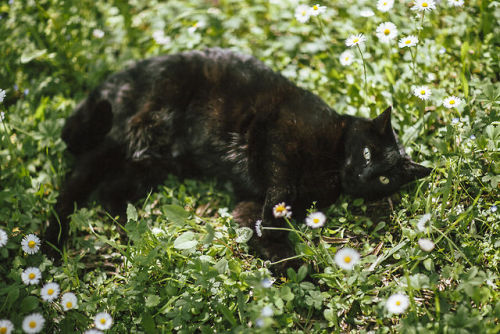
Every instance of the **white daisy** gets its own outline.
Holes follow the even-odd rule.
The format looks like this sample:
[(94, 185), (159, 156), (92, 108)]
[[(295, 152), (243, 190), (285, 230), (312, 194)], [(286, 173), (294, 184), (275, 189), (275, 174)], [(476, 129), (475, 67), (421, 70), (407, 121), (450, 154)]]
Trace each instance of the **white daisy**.
[(336, 252), (335, 259), (335, 261), (337, 265), (343, 269), (348, 270), (352, 270), (355, 265), (356, 265), (360, 258), (360, 254), (355, 250), (354, 249), (345, 247)]
[(111, 328), (113, 321), (112, 317), (106, 312), (101, 312), (96, 315), (94, 319), (94, 323), (97, 328), (101, 330), (106, 330), (110, 328)]
[(429, 239), (423, 238), (422, 238), (418, 240), (418, 243), (421, 249), (426, 252), (430, 252), (434, 249), (435, 245), (433, 241)]
[(312, 213), (306, 217), (306, 225), (312, 228), (318, 228), (323, 226), (326, 220), (326, 216), (321, 212), (316, 212)]
[(414, 91), (414, 95), (422, 100), (428, 100), (431, 95), (431, 91), (428, 87), (424, 85), (425, 86), (420, 86), (415, 88)]
[(408, 308), (409, 304), (409, 299), (406, 295), (399, 293), (398, 293), (389, 297), (386, 303), (386, 307), (390, 313), (399, 314), (403, 313)]
[(451, 108), (455, 108), (456, 107), (462, 103), (462, 100), (459, 98), (455, 96), (451, 96), (444, 99), (443, 104), (443, 106), (449, 109)]
[(0, 90), (0, 103), (3, 102), (4, 98), (5, 100), (6, 94), (5, 90), (1, 89)]
[(275, 218), (281, 218), (285, 217), (286, 218), (290, 218), (292, 214), (291, 207), (286, 205), (285, 202), (283, 202), (278, 204), (273, 207), (273, 214)]
[(458, 7), (462, 7), (464, 4), (464, 0), (448, 0), (448, 4), (451, 6)]
[(418, 37), (413, 35), (409, 35), (409, 36), (404, 37), (399, 40), (399, 48), (416, 46), (415, 45), (418, 43)]
[(377, 5), (377, 9), (382, 12), (386, 12), (393, 8), (394, 2), (394, 0), (378, 0)]
[(417, 229), (421, 232), (425, 232), (427, 228), (426, 224), (430, 221), (431, 217), (431, 214), (427, 213), (420, 218), (417, 224)]
[(320, 6), (319, 4), (315, 4), (317, 5), (314, 5), (309, 9), (311, 17), (312, 16), (317, 16), (325, 12), (327, 7), (325, 6)]
[(188, 31), (189, 33), (193, 33), (199, 29), (204, 27), (204, 22), (200, 21), (198, 21), (194, 23), (188, 29)]
[(360, 11), (360, 16), (363, 17), (370, 17), (375, 15), (374, 11), (368, 8), (365, 8)]
[(161, 30), (157, 30), (153, 32), (152, 36), (156, 43), (160, 45), (165, 45), (169, 44), (171, 40), (170, 37), (164, 35), (164, 32)]
[(0, 320), (0, 333), (3, 334), (10, 334), (14, 328), (13, 324), (10, 320), (4, 319), (2, 320)]
[(415, 0), (414, 6), (410, 9), (412, 10), (419, 11), (430, 11), (436, 8), (436, 5), (434, 0)]
[(85, 330), (84, 334), (101, 334), (104, 333), (99, 330), (94, 329), (90, 329), (86, 331)]
[(295, 17), (299, 22), (304, 23), (308, 21), (310, 17), (311, 13), (309, 6), (305, 5), (298, 5), (295, 11)]
[(8, 240), (8, 236), (6, 232), (2, 229), (0, 229), (0, 248), (6, 245)]
[(366, 37), (362, 34), (358, 34), (356, 35), (352, 35), (347, 38), (345, 44), (349, 47), (360, 44), (364, 43), (366, 41)]
[(64, 293), (61, 298), (61, 304), (63, 308), (64, 311), (68, 311), (69, 310), (78, 308), (77, 299), (76, 295), (75, 294), (71, 292), (66, 292), (68, 293)]
[(23, 251), (27, 253), (28, 254), (34, 254), (38, 252), (40, 247), (40, 239), (34, 234), (30, 234), (26, 236), (25, 236), (22, 241), (21, 243)]
[(99, 29), (94, 29), (92, 33), (93, 37), (100, 39), (104, 37), (105, 34), (103, 30)]
[(21, 277), (24, 284), (29, 285), (33, 285), (38, 284), (42, 276), (40, 269), (36, 267), (28, 267), (22, 272)]
[(391, 22), (384, 22), (379, 25), (376, 30), (376, 35), (379, 39), (382, 42), (387, 43), (394, 39), (397, 35), (398, 31), (396, 26)]
[(271, 317), (275, 314), (274, 313), (273, 309), (269, 306), (265, 306), (261, 311), (261, 316), (264, 317)]
[(262, 237), (262, 233), (261, 228), (262, 220), (257, 220), (255, 224), (255, 229), (258, 237)]
[(54, 300), (58, 297), (60, 290), (59, 284), (55, 283), (56, 282), (52, 282), (44, 285), (41, 290), (40, 293), (43, 300), (48, 301), (50, 302)]
[(25, 317), (23, 321), (22, 326), (23, 330), (27, 333), (37, 333), (41, 332), (45, 322), (45, 320), (41, 314), (39, 313), (34, 313)]
[(346, 66), (348, 66), (352, 64), (354, 60), (354, 54), (349, 50), (345, 50), (347, 51), (342, 52), (339, 58), (341, 65)]

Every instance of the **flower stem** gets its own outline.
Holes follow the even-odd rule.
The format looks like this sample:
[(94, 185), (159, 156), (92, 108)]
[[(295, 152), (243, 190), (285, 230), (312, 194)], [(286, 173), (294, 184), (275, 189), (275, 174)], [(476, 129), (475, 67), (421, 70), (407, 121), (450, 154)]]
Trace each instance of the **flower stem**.
[(356, 45), (361, 57), (363, 63), (364, 77), (364, 84), (365, 102), (369, 101), (368, 100), (367, 85), (366, 69), (366, 65), (363, 54), (359, 45), (358, 43), (357, 45)]
[(416, 62), (415, 64), (416, 58), (416, 52), (415, 55), (413, 53), (411, 47), (410, 48), (410, 53), (412, 57), (412, 69), (414, 81), (415, 85), (417, 83), (416, 74)]
[[(418, 35), (417, 37), (418, 41), (415, 46), (415, 52), (414, 56), (412, 53), (413, 63), (414, 69), (416, 68), (416, 60), (418, 49), (418, 45), (421, 41), (421, 33), (423, 29), (423, 24), (425, 13), (426, 12), (422, 12), (422, 17), (419, 32), (418, 30)], [(415, 83), (417, 79), (415, 71), (415, 69), (414, 72), (414, 77)], [(410, 50), (411, 52), (411, 47)]]
[(335, 54), (329, 42), (329, 39), (324, 30), (323, 22), (322, 21), (320, 17), (316, 17), (319, 26), (320, 32), (324, 40), (330, 54), (333, 57)]
[(299, 254), (301, 255), (297, 255), (290, 257), (279, 260), (275, 262), (271, 262), (270, 265), (275, 265), (280, 263), (283, 262), (290, 260), (296, 259), (297, 258), (301, 258), (305, 256), (304, 254)]

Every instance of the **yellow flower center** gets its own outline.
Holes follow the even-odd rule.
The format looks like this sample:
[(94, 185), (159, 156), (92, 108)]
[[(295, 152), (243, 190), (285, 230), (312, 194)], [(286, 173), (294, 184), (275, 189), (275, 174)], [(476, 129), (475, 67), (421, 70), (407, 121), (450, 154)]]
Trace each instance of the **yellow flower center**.
[(390, 34), (390, 30), (389, 29), (385, 29), (384, 32), (385, 35), (389, 35)]
[(55, 292), (54, 291), (53, 289), (48, 289), (47, 293), (49, 294), (47, 295), (51, 295)]
[(100, 323), (104, 325), (106, 323), (106, 319), (105, 318), (101, 318), (100, 321)]
[(349, 56), (346, 56), (345, 59), (345, 61), (348, 61), (349, 60)]
[(30, 248), (34, 248), (36, 246), (36, 242), (32, 240), (28, 242), (28, 247)]
[(306, 16), (307, 12), (305, 10), (301, 12), (302, 17), (303, 16)]
[(0, 330), (0, 334), (4, 334), (7, 333), (7, 328), (5, 327), (1, 327)]
[(28, 277), (29, 277), (30, 280), (32, 280), (37, 276), (33, 273), (30, 273)]
[(411, 42), (411, 40), (407, 40), (406, 39), (405, 44), (410, 44)]
[(285, 207), (283, 206), (277, 206), (275, 210), (280, 213), (284, 211), (285, 211)]
[(450, 105), (454, 105), (455, 104), (455, 100), (450, 100), (449, 103)]
[(313, 8), (314, 10), (318, 10), (319, 9), (317, 5), (314, 5)]
[(398, 302), (397, 300), (395, 304), (398, 306), (402, 305), (401, 304), (401, 301), (398, 300)]
[(351, 257), (350, 256), (346, 256), (345, 255), (344, 260), (346, 263), (350, 263), (351, 261)]
[(353, 41), (353, 43), (355, 43), (359, 42), (359, 38), (355, 38)]
[(31, 328), (35, 328), (37, 324), (36, 321), (30, 321), (29, 324), (30, 329)]
[(384, 2), (383, 5), (385, 6), (389, 3), (386, 2)]
[(317, 224), (321, 221), (317, 218), (314, 218), (313, 221), (316, 225)]
[(427, 6), (428, 8), (428, 4), (425, 2), (423, 2), (422, 5), (422, 7), (426, 8)]
[(72, 308), (72, 304), (69, 300), (66, 304), (66, 306), (68, 309)]
[(421, 90), (420, 94), (423, 95), (427, 94), (426, 93), (426, 91), (425, 90)]

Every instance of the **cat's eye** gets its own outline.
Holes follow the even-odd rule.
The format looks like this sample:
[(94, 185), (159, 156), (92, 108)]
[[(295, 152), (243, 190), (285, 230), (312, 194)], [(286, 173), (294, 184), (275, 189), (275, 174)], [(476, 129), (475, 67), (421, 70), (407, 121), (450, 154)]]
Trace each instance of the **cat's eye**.
[(365, 147), (363, 151), (363, 155), (366, 161), (369, 162), (371, 158), (371, 153), (368, 147)]
[(389, 179), (388, 178), (384, 176), (380, 176), (379, 179), (379, 180), (383, 185), (384, 183), (384, 185), (389, 183)]

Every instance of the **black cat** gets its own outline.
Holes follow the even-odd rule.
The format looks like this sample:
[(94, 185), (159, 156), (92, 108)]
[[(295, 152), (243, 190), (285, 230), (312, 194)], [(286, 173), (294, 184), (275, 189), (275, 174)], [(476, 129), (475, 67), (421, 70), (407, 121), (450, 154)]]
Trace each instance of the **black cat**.
[[(61, 135), (76, 159), (75, 167), (63, 185), (56, 207), (61, 226), (54, 218), (46, 232), (47, 240), (60, 247), (67, 236), (68, 215), (73, 212), (75, 203), (80, 207), (94, 190), (105, 207), (113, 213), (124, 213), (126, 202), (137, 200), (172, 173), (185, 177), (209, 176), (230, 180), (240, 203), (234, 212), (235, 219), (245, 224), (253, 224), (260, 217), (265, 225), (280, 226), (284, 221), (273, 217), (273, 207), (281, 201), (291, 205), (297, 217), (304, 217), (306, 209), (315, 201), (319, 207), (331, 204), (343, 193), (375, 200), (396, 192), (403, 184), (428, 175), (431, 170), (411, 161), (399, 144), (391, 126), (391, 107), (373, 120), (337, 114), (317, 96), (295, 85), (254, 58), (220, 49), (210, 49), (157, 57), (137, 62), (128, 69), (111, 76), (82, 102), (68, 119)], [(290, 254), (286, 236), (274, 231), (257, 240), (265, 257), (276, 259)]]

